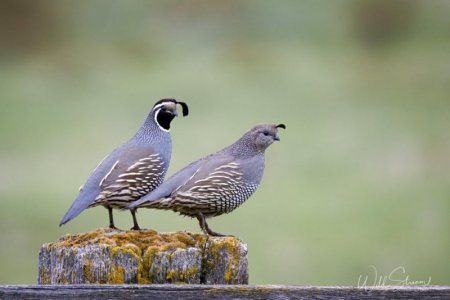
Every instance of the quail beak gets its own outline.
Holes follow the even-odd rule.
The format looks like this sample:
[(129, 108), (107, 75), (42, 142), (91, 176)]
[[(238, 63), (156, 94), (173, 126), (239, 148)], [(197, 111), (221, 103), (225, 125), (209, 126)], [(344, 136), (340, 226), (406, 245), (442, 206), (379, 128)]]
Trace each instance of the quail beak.
[(274, 141), (280, 141), (280, 139), (278, 135), (275, 135), (274, 137)]
[(171, 104), (166, 106), (166, 112), (170, 113), (172, 116), (176, 117), (178, 116), (176, 104)]
[(167, 114), (171, 114), (173, 117), (177, 117), (178, 115), (177, 111), (177, 107), (176, 103), (169, 103), (165, 105), (166, 112)]

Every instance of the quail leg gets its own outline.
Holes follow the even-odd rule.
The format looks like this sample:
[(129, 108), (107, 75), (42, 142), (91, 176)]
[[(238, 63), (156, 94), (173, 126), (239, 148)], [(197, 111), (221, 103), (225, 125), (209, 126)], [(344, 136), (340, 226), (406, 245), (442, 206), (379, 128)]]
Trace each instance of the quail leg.
[(205, 220), (205, 228), (207, 233), (212, 236), (222, 237), (226, 236), (230, 236), (231, 235), (226, 235), (219, 233), (215, 232), (211, 230)]
[(107, 207), (109, 215), (109, 228), (118, 230), (119, 229), (115, 227), (113, 217), (113, 209), (111, 207)]
[(205, 228), (205, 224), (206, 222), (204, 217), (202, 213), (198, 212), (197, 215), (197, 220), (199, 221), (199, 225), (201, 228), (201, 229), (206, 236), (208, 234)]
[(133, 219), (133, 222), (134, 226), (130, 229), (133, 230), (140, 230), (140, 228), (137, 222), (136, 213), (136, 209), (131, 209), (130, 211), (132, 215)]
[(197, 217), (200, 226), (205, 235), (218, 236), (225, 236), (225, 235), (212, 231), (209, 227), (204, 216), (201, 212), (197, 212)]

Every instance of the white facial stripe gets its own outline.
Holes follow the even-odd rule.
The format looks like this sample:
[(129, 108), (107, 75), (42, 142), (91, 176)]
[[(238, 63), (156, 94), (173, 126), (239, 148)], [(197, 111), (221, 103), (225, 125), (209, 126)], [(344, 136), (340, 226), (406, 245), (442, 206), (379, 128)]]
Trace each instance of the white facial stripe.
[[(161, 108), (158, 108), (156, 112), (155, 111), (154, 120), (155, 122), (162, 131), (166, 132), (170, 132), (171, 131), (164, 128), (158, 123), (157, 119), (158, 115), (161, 110)], [(164, 104), (163, 102), (162, 105)]]
[(155, 107), (152, 109), (156, 111), (157, 109), (161, 108), (166, 105), (169, 104), (174, 104), (176, 103), (169, 101), (165, 101), (167, 102), (163, 102), (155, 106)]

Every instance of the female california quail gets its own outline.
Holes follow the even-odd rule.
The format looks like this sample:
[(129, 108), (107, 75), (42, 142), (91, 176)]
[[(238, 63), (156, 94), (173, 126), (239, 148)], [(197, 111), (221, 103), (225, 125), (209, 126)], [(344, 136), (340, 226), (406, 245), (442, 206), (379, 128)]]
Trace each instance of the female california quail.
[(168, 210), (172, 210), (183, 215), (197, 218), (203, 233), (217, 236), (222, 235), (211, 230), (205, 219), (233, 211), (254, 193), (260, 183), (264, 169), (264, 152), (268, 146), (279, 139), (277, 132), (278, 128), (286, 128), (284, 124), (275, 125), (271, 124), (263, 124), (256, 126), (241, 137), (238, 141), (226, 148), (192, 163), (175, 174), (152, 192), (131, 204), (128, 208), (132, 209), (144, 207)]
[[(108, 209), (109, 215), (109, 228), (114, 228), (112, 208), (126, 208), (129, 204), (152, 191), (161, 184), (168, 168), (171, 156), (171, 139), (169, 130), (171, 121), (177, 116), (176, 105), (181, 104), (184, 116), (188, 115), (188, 108), (186, 104), (172, 99), (162, 99), (155, 104), (141, 127), (131, 139), (117, 148), (100, 162), (89, 177), (75, 200), (60, 222), (60, 226), (75, 218), (86, 208), (101, 205)], [(138, 230), (139, 228), (135, 215), (136, 209), (130, 209), (133, 219), (133, 229)]]

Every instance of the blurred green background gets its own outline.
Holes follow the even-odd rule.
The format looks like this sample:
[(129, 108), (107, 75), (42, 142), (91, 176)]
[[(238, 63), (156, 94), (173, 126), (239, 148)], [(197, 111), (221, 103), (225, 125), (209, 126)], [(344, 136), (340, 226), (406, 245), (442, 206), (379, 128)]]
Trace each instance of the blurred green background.
[[(371, 275), (371, 264), (383, 275), (402, 265), (411, 280), (431, 280), (431, 284), (450, 284), (450, 1), (80, 1), (27, 1), (1, 0), (0, 5), (0, 227), (2, 242), (0, 248), (0, 283), (36, 283), (38, 247), (67, 233), (82, 232), (107, 225), (107, 211), (102, 208), (90, 209), (62, 228), (57, 225), (90, 172), (107, 153), (133, 135), (155, 102), (163, 97), (174, 97), (190, 104), (190, 117), (176, 119), (172, 126), (173, 154), (169, 175), (190, 162), (232, 143), (257, 122), (286, 123), (287, 130), (281, 132), (281, 141), (267, 149), (265, 177), (257, 193), (235, 212), (209, 221), (213, 229), (238, 236), (249, 244), (250, 281), (254, 284), (356, 285), (359, 275)], [(162, 231), (188, 230), (199, 232), (197, 221), (168, 212), (140, 210), (138, 216), (141, 226)], [(119, 228), (132, 227), (130, 213), (115, 212)]]

